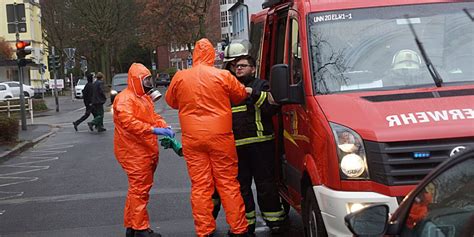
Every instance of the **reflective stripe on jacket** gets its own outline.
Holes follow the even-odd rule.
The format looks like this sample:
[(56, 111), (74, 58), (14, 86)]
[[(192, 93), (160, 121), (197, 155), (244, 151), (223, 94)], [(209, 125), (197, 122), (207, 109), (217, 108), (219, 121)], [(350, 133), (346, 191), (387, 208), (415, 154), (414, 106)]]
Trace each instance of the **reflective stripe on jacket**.
[(232, 107), (233, 129), (236, 145), (237, 146), (266, 141), (274, 139), (272, 117), (278, 110), (278, 106), (272, 105), (268, 102), (269, 86), (268, 81), (255, 78), (245, 85), (253, 89), (252, 95), (243, 102)]

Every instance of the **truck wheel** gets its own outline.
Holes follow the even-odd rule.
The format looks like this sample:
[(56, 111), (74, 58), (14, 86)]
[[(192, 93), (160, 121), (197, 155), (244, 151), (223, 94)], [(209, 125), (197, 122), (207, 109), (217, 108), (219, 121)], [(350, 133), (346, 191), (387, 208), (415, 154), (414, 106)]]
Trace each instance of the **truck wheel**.
[(312, 187), (307, 187), (306, 194), (302, 204), (302, 215), (305, 234), (306, 237), (323, 237), (327, 236), (326, 230), (324, 224), (318, 204), (315, 196)]

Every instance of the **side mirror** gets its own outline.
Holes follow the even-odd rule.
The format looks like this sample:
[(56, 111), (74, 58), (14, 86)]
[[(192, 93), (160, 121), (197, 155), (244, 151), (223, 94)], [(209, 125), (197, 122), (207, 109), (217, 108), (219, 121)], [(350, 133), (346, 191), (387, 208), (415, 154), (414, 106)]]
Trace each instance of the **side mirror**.
[(272, 67), (270, 77), (270, 83), (272, 94), (276, 102), (280, 104), (304, 104), (304, 93), (302, 84), (302, 80), (297, 84), (290, 85), (290, 70), (288, 64), (277, 64)]
[(382, 235), (386, 232), (388, 225), (389, 209), (388, 205), (384, 204), (377, 204), (362, 209), (356, 212), (346, 215), (345, 220), (345, 224), (354, 235), (359, 236), (378, 236)]

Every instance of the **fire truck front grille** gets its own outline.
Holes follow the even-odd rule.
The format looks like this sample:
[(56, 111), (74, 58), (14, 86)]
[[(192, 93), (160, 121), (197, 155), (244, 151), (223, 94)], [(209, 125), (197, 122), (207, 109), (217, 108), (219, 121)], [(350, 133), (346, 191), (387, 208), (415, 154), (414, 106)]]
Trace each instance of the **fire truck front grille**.
[(470, 138), (436, 140), (381, 143), (365, 141), (369, 173), (372, 180), (379, 183), (392, 186), (397, 185), (415, 185), (420, 181), (432, 170), (442, 162), (449, 158), (454, 148), (467, 147), (474, 147), (474, 137)]

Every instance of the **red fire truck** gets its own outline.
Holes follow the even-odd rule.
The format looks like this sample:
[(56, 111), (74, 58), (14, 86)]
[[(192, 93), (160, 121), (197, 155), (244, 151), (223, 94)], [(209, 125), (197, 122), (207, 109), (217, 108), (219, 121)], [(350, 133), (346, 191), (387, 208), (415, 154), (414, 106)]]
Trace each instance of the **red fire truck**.
[(270, 80), (273, 96), (281, 105), (281, 112), (275, 119), (278, 148), (278, 178), (281, 196), (303, 216), (306, 236), (352, 236), (343, 221), (343, 216), (369, 204), (386, 203), (393, 210), (424, 176), (440, 163), (459, 151), (474, 144), (474, 1), (408, 0), (379, 1), (369, 0), (269, 0), (264, 2), (262, 11), (251, 16), (251, 53), (257, 60), (257, 77)]

